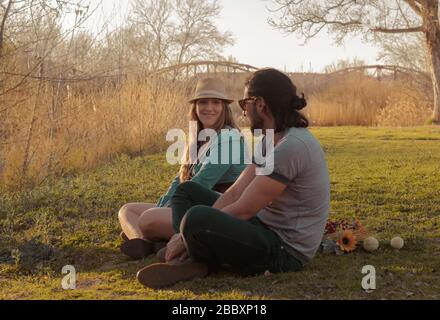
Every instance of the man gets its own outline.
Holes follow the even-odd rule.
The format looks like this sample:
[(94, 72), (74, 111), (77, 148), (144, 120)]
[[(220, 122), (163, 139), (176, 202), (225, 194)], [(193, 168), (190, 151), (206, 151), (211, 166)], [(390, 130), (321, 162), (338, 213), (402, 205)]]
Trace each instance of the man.
[[(329, 211), (330, 187), (327, 165), (323, 151), (319, 143), (308, 130), (308, 121), (300, 112), (307, 104), (305, 99), (297, 96), (296, 88), (288, 76), (275, 69), (258, 70), (247, 82), (243, 99), (240, 105), (253, 130), (260, 129), (267, 137), (272, 129), (274, 136), (274, 146), (265, 151), (266, 161), (273, 161), (263, 165), (273, 168), (273, 173), (259, 176), (257, 168), (263, 164), (258, 161), (248, 166), (233, 186), (222, 196), (191, 182), (180, 184), (172, 200), (173, 219), (175, 235), (167, 246), (165, 263), (154, 264), (138, 271), (137, 279), (147, 287), (160, 288), (172, 285), (177, 282), (205, 276), (211, 271), (225, 269), (245, 276), (261, 274), (267, 271), (274, 273), (299, 271), (314, 257), (321, 243)], [(269, 158), (266, 153), (273, 153)]]

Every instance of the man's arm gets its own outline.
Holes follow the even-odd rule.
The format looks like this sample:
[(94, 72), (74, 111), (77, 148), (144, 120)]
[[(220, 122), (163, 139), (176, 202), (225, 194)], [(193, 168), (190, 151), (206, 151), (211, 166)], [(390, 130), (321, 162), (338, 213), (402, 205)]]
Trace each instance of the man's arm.
[(256, 176), (256, 169), (257, 167), (253, 164), (251, 164), (245, 168), (245, 169), (233, 185), (219, 198), (213, 206), (215, 208), (221, 210), (227, 206), (237, 201), (246, 188), (252, 181)]
[(271, 203), (284, 192), (283, 191), (288, 187), (284, 184), (267, 176), (256, 176), (241, 195), (238, 200), (223, 208), (222, 211), (242, 220), (247, 220), (253, 217), (261, 210)]

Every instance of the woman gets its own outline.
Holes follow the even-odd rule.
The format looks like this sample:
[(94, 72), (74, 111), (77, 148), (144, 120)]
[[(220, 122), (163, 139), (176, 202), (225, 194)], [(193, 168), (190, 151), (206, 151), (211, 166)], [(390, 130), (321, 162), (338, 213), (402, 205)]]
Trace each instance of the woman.
[[(245, 150), (244, 141), (235, 124), (229, 104), (233, 102), (227, 95), (224, 84), (219, 79), (206, 78), (198, 82), (196, 89), (195, 96), (189, 101), (192, 105), (189, 120), (198, 122), (198, 133), (204, 129), (214, 129), (217, 133), (216, 140), (205, 143), (190, 142), (190, 144), (197, 143), (197, 153), (203, 155), (196, 164), (190, 164), (189, 145), (187, 147), (185, 164), (181, 166), (180, 173), (174, 180), (166, 193), (156, 205), (144, 203), (132, 203), (124, 205), (119, 212), (119, 219), (123, 232), (121, 236), (125, 242), (120, 248), (123, 253), (135, 259), (141, 259), (157, 251), (161, 246), (156, 245), (162, 241), (168, 241), (174, 234), (170, 204), (170, 200), (178, 186), (183, 182), (192, 181), (217, 192), (224, 193), (235, 181), (245, 168), (244, 154)], [(232, 143), (238, 143), (240, 147), (240, 153), (229, 152), (229, 160), (227, 164), (217, 164), (204, 161), (211, 155), (220, 154), (230, 147), (229, 143), (232, 139)], [(228, 134), (222, 133), (223, 129), (229, 129)]]

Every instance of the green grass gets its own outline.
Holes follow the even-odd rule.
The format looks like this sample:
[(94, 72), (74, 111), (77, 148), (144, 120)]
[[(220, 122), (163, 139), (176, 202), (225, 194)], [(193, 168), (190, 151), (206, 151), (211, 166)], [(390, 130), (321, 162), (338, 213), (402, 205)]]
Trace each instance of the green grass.
[[(313, 131), (323, 144), (328, 158), (332, 184), (332, 198), (331, 213), (333, 218), (359, 217), (367, 227), (381, 242), (380, 250), (371, 254), (360, 251), (346, 256), (329, 256), (319, 253), (315, 260), (300, 273), (273, 275), (268, 277), (242, 278), (227, 274), (218, 274), (207, 279), (178, 284), (168, 290), (156, 291), (145, 289), (135, 281), (135, 271), (154, 260), (134, 262), (128, 260), (117, 251), (120, 244), (117, 211), (124, 203), (136, 201), (154, 202), (166, 189), (177, 169), (166, 164), (164, 154), (134, 158), (122, 155), (111, 164), (103, 165), (91, 171), (57, 180), (29, 191), (15, 194), (3, 192), (0, 197), (0, 299), (7, 299), (403, 299), (440, 299), (440, 128), (428, 126), (408, 129), (338, 128), (314, 128)], [(367, 294), (361, 288), (361, 270), (364, 265), (374, 265), (377, 271), (377, 291)], [(74, 265), (78, 273), (78, 289), (71, 291), (61, 290), (62, 267), (69, 264)], [(401, 235), (406, 241), (405, 249), (395, 252), (389, 246), (390, 237)]]

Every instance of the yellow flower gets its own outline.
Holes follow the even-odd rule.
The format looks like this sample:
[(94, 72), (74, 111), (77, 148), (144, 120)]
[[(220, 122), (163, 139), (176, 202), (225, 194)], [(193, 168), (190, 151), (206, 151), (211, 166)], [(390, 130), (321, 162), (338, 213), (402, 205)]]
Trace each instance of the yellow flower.
[(337, 242), (341, 250), (348, 253), (354, 251), (356, 248), (358, 242), (357, 241), (356, 237), (352, 231), (350, 230), (344, 230)]

